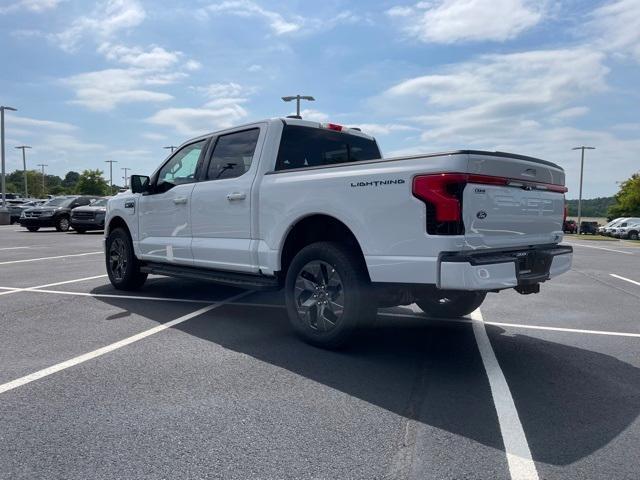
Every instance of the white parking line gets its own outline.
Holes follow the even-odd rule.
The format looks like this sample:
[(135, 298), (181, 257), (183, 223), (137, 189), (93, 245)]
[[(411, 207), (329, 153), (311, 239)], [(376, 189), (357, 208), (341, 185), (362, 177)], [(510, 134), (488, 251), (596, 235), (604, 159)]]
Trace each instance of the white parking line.
[(67, 284), (74, 283), (96, 279), (106, 277), (106, 273), (101, 275), (99, 275), (63, 281), (41, 285), (39, 286), (22, 288), (4, 287), (0, 287), (0, 289), (7, 291), (1, 292), (0, 291), (0, 295), (5, 295), (25, 291), (29, 291), (35, 289), (45, 288)]
[(31, 262), (47, 260), (58, 259), (63, 258), (84, 256), (100, 254), (104, 254), (104, 251), (98, 251), (96, 252), (92, 252), (76, 254), (64, 255), (59, 256), (43, 257), (31, 259), (27, 259), (8, 261), (0, 262), (0, 265), (4, 265), (11, 264)]
[(187, 321), (191, 319), (242, 297), (253, 292), (247, 291), (231, 297), (215, 304), (206, 306), (186, 315), (180, 317), (173, 320), (106, 346), (73, 358), (6, 383), (0, 385), (0, 394), (24, 385), (98, 357), (143, 339)]
[(636, 285), (640, 286), (640, 282), (633, 280), (627, 278), (616, 274), (610, 274), (610, 276)]
[(120, 298), (136, 300), (143, 300), (187, 303), (210, 304), (220, 303), (218, 301), (208, 300), (186, 299), (167, 297), (134, 296), (130, 295), (106, 294), (65, 291), (51, 290), (35, 287), (22, 289), (21, 291), (46, 293), (78, 296), (82, 296), (98, 298)]
[(613, 252), (625, 254), (630, 255), (634, 255), (634, 253), (625, 251), (607, 248), (581, 244), (570, 242), (566, 242), (569, 244), (573, 246), (578, 246), (588, 248), (603, 250)]
[(25, 249), (29, 249), (33, 247), (29, 246), (22, 246), (20, 247), (8, 247), (0, 248), (0, 251), (11, 250)]
[(513, 480), (538, 480), (538, 474), (531, 455), (530, 449), (509, 388), (494, 352), (487, 334), (481, 312), (479, 308), (471, 314), (473, 330), (487, 375), (498, 418), (500, 428), (507, 458), (510, 475)]

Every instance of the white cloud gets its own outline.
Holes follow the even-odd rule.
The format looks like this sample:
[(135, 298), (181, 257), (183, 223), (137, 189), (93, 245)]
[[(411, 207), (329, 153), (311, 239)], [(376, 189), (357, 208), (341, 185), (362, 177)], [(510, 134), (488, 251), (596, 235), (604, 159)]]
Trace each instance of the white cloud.
[(388, 124), (368, 123), (356, 123), (354, 125), (362, 129), (364, 133), (375, 136), (382, 136), (397, 132), (415, 132), (421, 129), (412, 126), (400, 124), (386, 123)]
[(69, 123), (47, 120), (43, 120), (13, 115), (10, 121), (12, 125), (18, 125), (27, 128), (61, 131), (67, 132), (77, 130), (76, 126)]
[[(312, 121), (321, 122), (327, 122), (330, 118), (328, 114), (317, 110), (311, 109), (302, 109), (300, 113), (303, 119)], [(292, 112), (288, 115), (295, 115), (295, 112)]]
[(543, 9), (545, 2), (534, 2), (530, 0), (439, 0), (430, 2), (420, 2), (411, 7), (397, 6), (386, 11), (389, 16), (399, 21), (407, 35), (425, 42), (446, 44), (475, 41), (503, 41), (514, 38), (524, 31), (536, 25), (543, 17)]
[(630, 57), (640, 63), (640, 0), (618, 0), (606, 4), (594, 10), (590, 15), (591, 19), (586, 26), (586, 30), (597, 39), (595, 43), (602, 50), (624, 57)]
[(240, 84), (233, 82), (227, 83), (215, 83), (202, 87), (196, 87), (196, 90), (204, 94), (207, 98), (216, 99), (224, 97), (239, 97), (245, 95), (245, 89)]
[(104, 42), (98, 47), (98, 52), (104, 54), (107, 59), (116, 62), (134, 67), (152, 70), (163, 70), (172, 67), (179, 62), (182, 53), (178, 51), (168, 51), (161, 47), (153, 45), (146, 51), (140, 47), (129, 47), (119, 44), (112, 44), (108, 42)]
[(247, 116), (247, 111), (238, 105), (229, 105), (219, 108), (169, 108), (158, 111), (151, 117), (146, 120), (150, 123), (156, 125), (171, 127), (181, 134), (187, 136), (194, 136), (225, 128), (231, 127)]
[(49, 10), (55, 9), (64, 0), (21, 0), (5, 6), (0, 6), (0, 14), (10, 13), (21, 10), (27, 10), (33, 12), (40, 13)]
[(140, 135), (146, 139), (154, 141), (158, 141), (165, 140), (167, 137), (164, 135), (158, 133), (152, 132), (146, 132)]
[(203, 11), (215, 14), (224, 13), (244, 17), (261, 17), (266, 21), (273, 32), (277, 35), (281, 35), (298, 31), (302, 26), (303, 20), (299, 17), (293, 18), (289, 20), (279, 13), (274, 11), (265, 9), (253, 1), (247, 0), (228, 0), (222, 2), (209, 5)]
[(143, 102), (160, 102), (172, 99), (172, 95), (149, 90), (143, 87), (166, 81), (161, 77), (148, 76), (148, 72), (137, 69), (108, 69), (104, 70), (84, 73), (65, 78), (64, 83), (75, 90), (76, 99), (71, 102), (87, 107), (92, 110), (103, 111), (111, 110), (121, 103)]
[(80, 40), (87, 36), (93, 37), (99, 40), (107, 40), (120, 31), (130, 29), (142, 23), (146, 16), (145, 10), (137, 0), (108, 0), (88, 16), (80, 17), (73, 21), (70, 27), (52, 37), (63, 49), (71, 51), (75, 49)]

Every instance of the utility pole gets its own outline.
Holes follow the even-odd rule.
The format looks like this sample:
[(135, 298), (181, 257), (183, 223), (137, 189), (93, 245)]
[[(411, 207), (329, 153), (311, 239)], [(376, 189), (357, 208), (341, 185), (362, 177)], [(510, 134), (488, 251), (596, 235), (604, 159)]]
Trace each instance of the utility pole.
[(307, 96), (301, 95), (297, 94), (299, 95), (291, 96), (286, 96), (282, 97), (282, 100), (286, 102), (290, 102), (294, 100), (296, 100), (296, 117), (301, 118), (300, 111), (300, 101), (302, 100), (311, 101), (315, 101), (315, 98), (311, 96)]
[(0, 106), (0, 140), (1, 162), (1, 171), (0, 186), (2, 203), (0, 206), (0, 225), (5, 225), (10, 223), (10, 215), (6, 205), (5, 158), (5, 141), (4, 114), (5, 110), (10, 111), (18, 111), (15, 108), (6, 106)]
[(596, 147), (581, 146), (579, 147), (575, 147), (571, 150), (581, 150), (581, 157), (580, 180), (579, 192), (578, 213), (578, 219), (577, 234), (579, 235), (581, 232), (581, 206), (582, 198), (583, 178), (584, 156), (584, 150), (594, 150)]
[(162, 147), (165, 149), (169, 149), (172, 154), (177, 147), (173, 145), (169, 145), (169, 146)]
[(24, 186), (25, 198), (28, 198), (28, 186), (27, 177), (26, 158), (25, 151), (26, 149), (30, 149), (33, 147), (26, 145), (20, 145), (22, 146), (18, 146), (14, 147), (17, 149), (21, 149), (22, 151), (23, 166), (24, 180)]
[(128, 171), (132, 168), (124, 167), (122, 167), (121, 170), (124, 170), (124, 178), (123, 176), (124, 182), (124, 187), (127, 188), (128, 182), (128, 174), (127, 176)]
[(110, 194), (113, 195), (113, 174), (112, 169), (113, 163), (118, 163), (117, 161), (113, 160), (108, 160), (104, 162), (110, 164)]
[(43, 197), (43, 199), (46, 194), (45, 181), (45, 167), (49, 165), (46, 164), (39, 164), (36, 166), (40, 166), (42, 171), (42, 181)]

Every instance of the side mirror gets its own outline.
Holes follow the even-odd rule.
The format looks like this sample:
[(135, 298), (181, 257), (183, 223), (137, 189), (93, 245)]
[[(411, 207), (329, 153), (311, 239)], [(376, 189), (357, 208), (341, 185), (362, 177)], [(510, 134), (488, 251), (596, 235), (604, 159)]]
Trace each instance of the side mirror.
[(142, 175), (131, 175), (130, 182), (132, 193), (145, 193), (149, 191), (150, 177)]

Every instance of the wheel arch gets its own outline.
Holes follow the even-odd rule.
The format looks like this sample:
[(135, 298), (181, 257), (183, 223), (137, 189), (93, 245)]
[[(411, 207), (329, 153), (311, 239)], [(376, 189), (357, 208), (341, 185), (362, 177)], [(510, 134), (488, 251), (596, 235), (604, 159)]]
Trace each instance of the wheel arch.
[(116, 228), (122, 228), (126, 231), (131, 239), (131, 233), (129, 228), (125, 220), (120, 216), (114, 216), (109, 222), (105, 229), (105, 236), (107, 236)]
[(357, 238), (351, 229), (343, 222), (334, 216), (322, 213), (313, 213), (297, 219), (296, 221), (292, 223), (285, 234), (279, 256), (280, 264), (280, 271), (283, 275), (287, 270), (292, 260), (299, 251), (306, 246), (319, 241), (331, 241), (345, 244), (351, 247), (364, 266), (367, 273), (366, 264), (362, 248)]

